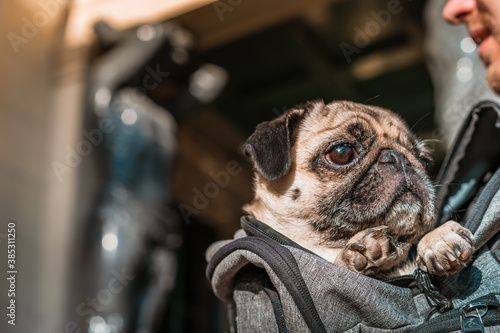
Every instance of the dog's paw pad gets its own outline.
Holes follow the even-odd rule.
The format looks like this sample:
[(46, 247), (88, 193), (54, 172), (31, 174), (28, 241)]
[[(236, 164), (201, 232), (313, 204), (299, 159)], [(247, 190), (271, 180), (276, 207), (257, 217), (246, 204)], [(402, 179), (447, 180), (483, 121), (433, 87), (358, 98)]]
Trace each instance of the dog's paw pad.
[(456, 222), (449, 221), (426, 235), (422, 238), (417, 247), (418, 254), (417, 261), (420, 265), (426, 267), (429, 272), (435, 275), (445, 275), (452, 274), (456, 272), (467, 265), (471, 259), (474, 249), (474, 239), (472, 234), (466, 229)]
[(388, 234), (389, 227), (384, 226), (367, 229), (360, 232), (350, 239), (348, 243), (337, 258), (335, 262), (336, 264), (363, 274), (372, 276), (377, 274), (386, 262), (393, 260), (395, 249), (393, 242), (393, 237)]

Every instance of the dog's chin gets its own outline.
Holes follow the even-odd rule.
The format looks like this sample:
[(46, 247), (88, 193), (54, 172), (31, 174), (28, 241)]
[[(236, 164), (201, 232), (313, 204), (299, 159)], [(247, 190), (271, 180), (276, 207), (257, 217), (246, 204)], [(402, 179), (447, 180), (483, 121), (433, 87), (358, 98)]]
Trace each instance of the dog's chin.
[(414, 193), (410, 192), (406, 192), (394, 200), (389, 211), (383, 214), (383, 218), (380, 219), (380, 225), (385, 225), (389, 227), (391, 235), (396, 238), (395, 241), (402, 242), (413, 242), (424, 230), (428, 223), (425, 219), (423, 214), (424, 206), (420, 198)]
[(345, 206), (341, 209), (332, 209), (333, 213), (328, 221), (324, 220), (317, 221), (314, 225), (318, 231), (324, 234), (327, 239), (334, 241), (351, 238), (357, 233), (365, 229), (378, 226), (389, 226), (389, 232), (396, 242), (409, 243), (415, 242), (424, 232), (432, 217), (425, 212), (430, 211), (430, 205), (425, 195), (420, 195), (412, 191), (403, 191), (405, 192), (395, 194), (387, 200), (381, 200), (368, 204), (352, 203)]
[(378, 189), (374, 192), (378, 195), (368, 194), (358, 194), (362, 191), (357, 190), (355, 198), (366, 199), (367, 196), (371, 200), (359, 200), (358, 202), (352, 201), (348, 208), (354, 221), (358, 222), (357, 229), (362, 230), (374, 226), (389, 226), (391, 235), (395, 238), (395, 241), (410, 242), (422, 234), (432, 218), (432, 191), (423, 179), (413, 172), (407, 175), (398, 174), (394, 175), (387, 174), (383, 177), (384, 181), (380, 183)]
[(395, 241), (404, 242), (410, 242), (422, 232), (427, 223), (424, 219), (422, 212), (424, 212), (422, 200), (414, 193), (410, 192), (406, 192), (399, 195), (389, 202), (385, 203), (379, 203), (378, 207), (374, 206), (355, 207), (356, 213), (359, 217), (358, 221), (354, 220), (355, 223), (358, 224), (356, 229), (362, 230), (374, 226), (388, 226), (391, 234), (395, 239)]

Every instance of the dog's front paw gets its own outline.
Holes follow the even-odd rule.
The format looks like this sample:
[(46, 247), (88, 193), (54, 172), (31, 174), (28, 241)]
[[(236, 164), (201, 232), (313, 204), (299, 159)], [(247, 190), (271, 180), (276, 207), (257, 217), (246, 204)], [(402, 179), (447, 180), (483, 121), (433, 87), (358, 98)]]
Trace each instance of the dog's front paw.
[(368, 276), (376, 276), (382, 270), (387, 269), (392, 267), (397, 259), (397, 254), (396, 247), (393, 242), (393, 238), (388, 234), (389, 228), (385, 225), (364, 230), (358, 233), (350, 239), (342, 251), (337, 257), (334, 263), (338, 265)]
[(449, 221), (425, 235), (420, 241), (417, 247), (418, 256), (417, 261), (420, 265), (425, 267), (431, 274), (438, 275), (446, 275), (454, 273), (466, 266), (471, 259), (474, 249), (474, 238), (470, 231), (453, 221)]

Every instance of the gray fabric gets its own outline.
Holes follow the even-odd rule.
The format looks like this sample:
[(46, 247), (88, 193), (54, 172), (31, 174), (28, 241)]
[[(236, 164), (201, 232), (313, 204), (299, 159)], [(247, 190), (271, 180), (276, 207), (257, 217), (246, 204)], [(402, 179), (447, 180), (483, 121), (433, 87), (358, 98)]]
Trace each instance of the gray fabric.
[[(476, 248), (479, 249), (490, 240), (492, 236), (500, 232), (500, 191), (498, 191), (493, 198), (486, 212), (478, 229), (474, 235), (476, 239)], [(497, 257), (500, 255), (500, 253), (496, 253)]]
[(487, 247), (485, 247), (477, 253), (474, 262), (468, 267), (464, 269), (458, 274), (453, 275), (440, 281), (441, 291), (443, 294), (451, 299), (455, 308), (459, 308), (471, 301), (485, 295), (492, 293), (500, 294), (500, 264), (495, 260)]
[[(409, 325), (414, 325), (422, 322), (415, 304), (407, 301), (413, 299), (410, 289), (397, 287), (357, 273), (335, 265), (316, 256), (312, 256), (297, 249), (290, 249), (301, 267), (307, 268), (307, 274), (303, 274), (304, 280), (308, 286), (320, 316), (328, 331), (343, 331), (352, 327), (361, 322), (368, 326), (384, 328), (394, 328)], [(422, 303), (421, 307), (426, 308)]]
[[(234, 303), (233, 296), (233, 289), (235, 285), (235, 278), (240, 269), (250, 263), (258, 267), (264, 268), (268, 274), (271, 281), (281, 297), (287, 327), (293, 327), (293, 332), (309, 332), (306, 324), (295, 304), (282, 282), (274, 273), (264, 260), (253, 253), (245, 250), (238, 250), (225, 258), (216, 268), (211, 282), (214, 292), (219, 298), (227, 303)], [(266, 314), (274, 321), (274, 316), (272, 310)], [(218, 247), (224, 243), (219, 242), (212, 245), (211, 247)], [(236, 303), (246, 304), (237, 299)], [(253, 307), (255, 305), (246, 303), (247, 306)], [(240, 315), (237, 311), (237, 322)], [(238, 332), (246, 332), (246, 330), (240, 331)], [(239, 323), (243, 322), (239, 319)], [(211, 254), (214, 251), (210, 250)]]
[(497, 259), (500, 254), (498, 246), (491, 248), (484, 245), (496, 235), (500, 232), (500, 191), (498, 191), (493, 198), (484, 215), (480, 225), (474, 235), (476, 241), (476, 251), (473, 263), (468, 267), (457, 274), (441, 280), (440, 283), (442, 293), (452, 299), (455, 307), (462, 306), (472, 299), (480, 297), (492, 292), (500, 294), (500, 265)]
[[(296, 248), (287, 246), (297, 262), (319, 315), (328, 332), (364, 332), (368, 333), (383, 332), (415, 332), (431, 309), (423, 294), (412, 295), (411, 289), (398, 287), (354, 272), (335, 265), (315, 255)], [(281, 298), (286, 324), (290, 332), (310, 332), (286, 287), (262, 258), (247, 250), (237, 250), (223, 259), (215, 269), (211, 282), (215, 294), (224, 301), (236, 305), (238, 332), (277, 332), (276, 323), (269, 299), (263, 291), (251, 284), (236, 286), (236, 278), (239, 271), (248, 264), (252, 264), (265, 270)], [(475, 254), (474, 263), (457, 274), (438, 280), (442, 293), (450, 298), (455, 308), (459, 308), (473, 300), (490, 293), (500, 293), (500, 264), (485, 243), (500, 230), (500, 195), (498, 192), (485, 214), (482, 222), (475, 235), (481, 247)], [(207, 260), (211, 259), (214, 253), (229, 241), (222, 241), (212, 245), (207, 251)], [(486, 332), (498, 332), (499, 328), (486, 328)], [(243, 232), (238, 231), (237, 237), (245, 236)]]
[[(236, 305), (236, 311), (237, 315), (236, 320), (237, 332), (275, 332), (276, 328), (275, 319), (273, 315), (273, 309), (269, 298), (260, 285), (254, 282), (244, 282), (238, 284), (234, 291), (235, 298), (239, 300)], [(248, 306), (250, 304), (253, 306)]]
[[(425, 315), (429, 313), (430, 307), (422, 294), (413, 297), (409, 289), (397, 287), (353, 272), (329, 263), (320, 258), (295, 249), (290, 249), (300, 265), (307, 274), (302, 274), (308, 286), (319, 314), (328, 332), (385, 332), (388, 328), (392, 332), (411, 332), (424, 321)], [(491, 255), (486, 247), (480, 253), (471, 267), (443, 282), (443, 293), (450, 297), (456, 307), (461, 307), (469, 301), (492, 292), (500, 293), (500, 265)], [(269, 304), (263, 308), (267, 296), (261, 292), (255, 291), (251, 294), (236, 293), (238, 332), (252, 332), (258, 326), (264, 332), (276, 330), (273, 312)], [(219, 266), (214, 276), (220, 276), (213, 281), (213, 288), (221, 299), (232, 302), (234, 274), (249, 262), (267, 269), (262, 259), (247, 251), (237, 251), (226, 258)], [(271, 270), (266, 271), (281, 297), (287, 326), (294, 332), (310, 332), (292, 299), (279, 278)], [(274, 330), (268, 326), (274, 326)], [(267, 318), (263, 317), (267, 313)]]

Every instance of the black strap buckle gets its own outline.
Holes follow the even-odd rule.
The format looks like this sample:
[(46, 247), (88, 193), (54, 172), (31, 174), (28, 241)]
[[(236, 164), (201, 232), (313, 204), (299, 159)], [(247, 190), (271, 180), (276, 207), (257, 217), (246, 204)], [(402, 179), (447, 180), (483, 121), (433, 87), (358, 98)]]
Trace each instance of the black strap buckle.
[(475, 303), (470, 303), (462, 307), (461, 312), (460, 320), (461, 324), (461, 329), (463, 333), (484, 333), (484, 326), (482, 318), (488, 311), (488, 307), (485, 303), (481, 302), (473, 302)]
[(436, 287), (432, 284), (430, 276), (428, 273), (419, 267), (415, 270), (414, 274), (416, 285), (420, 291), (424, 293), (434, 304), (434, 306), (438, 312), (443, 313), (453, 308), (452, 302), (445, 296), (440, 293)]

